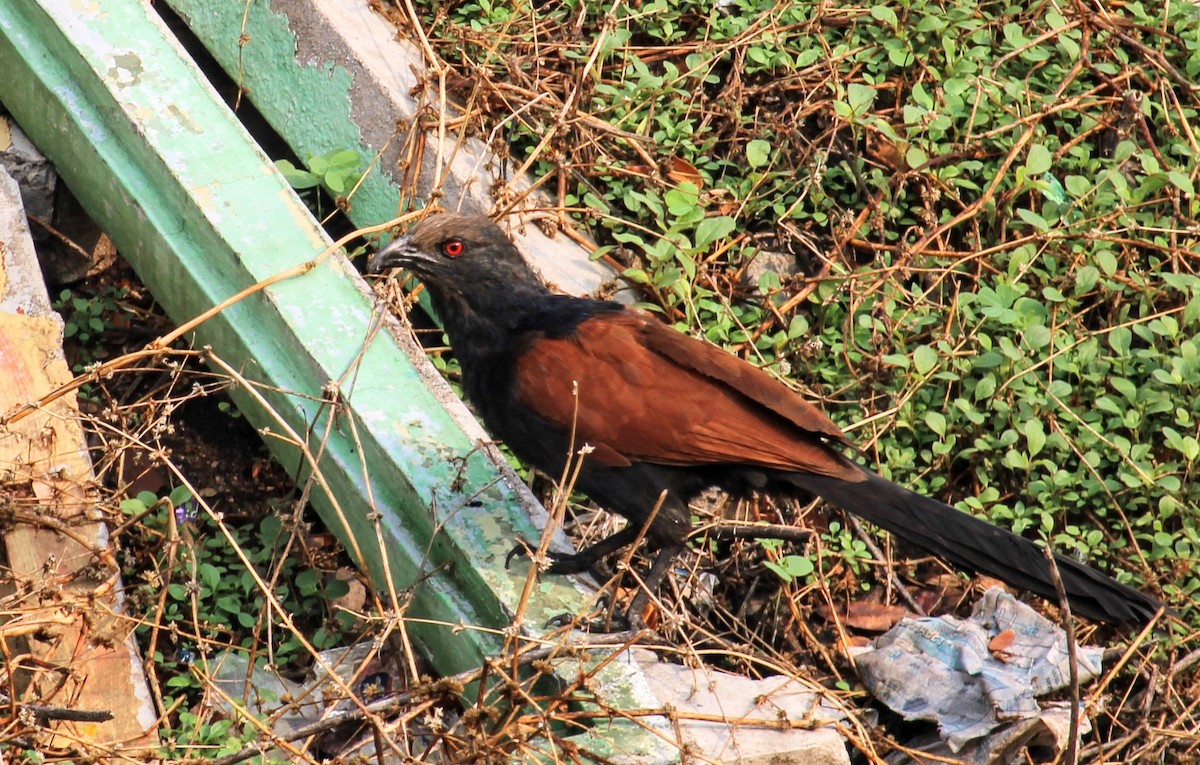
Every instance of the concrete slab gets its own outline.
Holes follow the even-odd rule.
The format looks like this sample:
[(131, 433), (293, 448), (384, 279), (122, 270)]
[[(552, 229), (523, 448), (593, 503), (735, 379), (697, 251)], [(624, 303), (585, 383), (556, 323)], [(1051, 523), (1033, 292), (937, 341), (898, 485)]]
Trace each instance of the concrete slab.
[(822, 694), (794, 679), (780, 676), (758, 680), (705, 668), (694, 668), (662, 662), (651, 651), (634, 648), (629, 655), (650, 680), (661, 706), (674, 712), (678, 742), (682, 750), (699, 753), (718, 762), (745, 765), (849, 765), (846, 743), (834, 728), (820, 726), (845, 719), (845, 715)]
[(111, 245), (66, 189), (58, 184), (58, 174), (51, 161), (43, 155), (9, 115), (0, 114), (0, 165), (7, 169), (18, 184), (26, 216), (35, 224), (30, 227), (42, 273), (51, 285), (69, 284), (85, 279), (96, 260), (110, 264), (115, 255)]
[(9, 116), (0, 114), (0, 163), (18, 184), (25, 211), (46, 221), (51, 219), (57, 182), (57, 174), (49, 160), (40, 152)]
[[(58, 318), (52, 307), (36, 257), (18, 182), (7, 170), (5, 166), (0, 166), (0, 312), (30, 316)], [(0, 120), (0, 126), (4, 125), (4, 120)]]

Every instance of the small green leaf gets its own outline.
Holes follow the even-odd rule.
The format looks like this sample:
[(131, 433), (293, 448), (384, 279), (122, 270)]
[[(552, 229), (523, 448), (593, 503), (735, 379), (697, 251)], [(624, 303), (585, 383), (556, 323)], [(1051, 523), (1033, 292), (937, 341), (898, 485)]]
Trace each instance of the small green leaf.
[(262, 518), (259, 525), (260, 533), (260, 538), (263, 544), (269, 547), (274, 545), (282, 529), (282, 520), (277, 516), (272, 514)]
[(1029, 347), (1036, 350), (1043, 348), (1049, 344), (1051, 339), (1051, 330), (1046, 326), (1039, 324), (1028, 326), (1023, 332), (1023, 336)]
[(360, 163), (360, 157), (358, 152), (352, 149), (341, 149), (333, 152), (327, 155), (329, 161), (332, 165), (339, 166), (352, 170), (357, 168)]
[(1169, 181), (1180, 190), (1189, 195), (1194, 194), (1194, 186), (1189, 176), (1181, 172), (1172, 170), (1167, 172), (1166, 176)]
[(920, 81), (912, 83), (911, 93), (912, 99), (921, 107), (928, 110), (932, 110), (935, 103), (933, 97)]
[(810, 576), (815, 570), (813, 563), (807, 556), (789, 555), (782, 558), (779, 562), (767, 561), (765, 566), (777, 574), (780, 578), (789, 583), (796, 579)]
[(979, 379), (974, 390), (974, 397), (977, 401), (987, 399), (994, 395), (997, 387), (996, 379), (993, 375), (989, 374)]
[(993, 351), (989, 351), (978, 356), (975, 363), (975, 367), (981, 369), (990, 369), (998, 366), (1004, 361), (1004, 357), (1000, 353)]
[(1023, 429), (1029, 449), (1029, 453), (1030, 457), (1036, 457), (1042, 450), (1046, 442), (1046, 437), (1043, 424), (1039, 419), (1030, 419), (1025, 422)]
[(1029, 149), (1025, 165), (1028, 178), (1035, 178), (1043, 175), (1051, 169), (1053, 160), (1051, 152), (1044, 146), (1040, 144), (1033, 144)]
[(1107, 412), (1111, 414), (1119, 415), (1123, 413), (1124, 408), (1120, 406), (1111, 398), (1107, 396), (1100, 396), (1095, 401), (1095, 407), (1097, 410)]
[(697, 248), (704, 248), (713, 242), (726, 237), (736, 229), (736, 221), (730, 216), (723, 215), (714, 217), (707, 217), (700, 221), (696, 229), (695, 244)]
[(1076, 272), (1074, 295), (1080, 295), (1089, 292), (1095, 287), (1098, 282), (1100, 274), (1096, 267), (1090, 265), (1086, 265), (1079, 268)]
[(1007, 466), (1016, 470), (1028, 470), (1029, 466), (1029, 460), (1026, 455), (1014, 449), (1010, 449), (1004, 454), (1003, 463)]
[(769, 142), (760, 139), (756, 139), (749, 142), (746, 147), (746, 155), (748, 164), (751, 168), (756, 169), (765, 166), (769, 160), (772, 146)]
[(311, 595), (317, 592), (320, 581), (320, 575), (315, 571), (310, 569), (302, 572), (295, 578), (295, 584), (302, 594)]
[(938, 354), (933, 348), (927, 345), (922, 345), (913, 351), (913, 363), (915, 368), (918, 373), (923, 375), (928, 373), (936, 367), (938, 363)]
[(1184, 309), (1182, 317), (1182, 323), (1185, 327), (1189, 327), (1197, 323), (1197, 320), (1200, 319), (1200, 293), (1189, 300)]
[(1050, 382), (1047, 388), (1047, 392), (1051, 395), (1061, 399), (1070, 396), (1073, 390), (1071, 384), (1061, 379), (1057, 379)]
[(847, 88), (847, 100), (852, 112), (855, 116), (861, 117), (867, 114), (870, 110), (879, 92), (875, 88), (856, 83), (851, 83)]
[(172, 506), (176, 507), (183, 504), (192, 498), (191, 490), (185, 485), (180, 485), (172, 490), (169, 497)]
[(695, 209), (698, 203), (699, 191), (698, 187), (690, 182), (682, 182), (679, 186), (668, 191), (664, 196), (668, 211), (675, 216), (682, 216), (691, 212)]
[(326, 583), (325, 590), (325, 597), (330, 600), (333, 600), (344, 596), (350, 592), (350, 583), (341, 579), (333, 578)]
[(910, 168), (919, 168), (925, 165), (929, 160), (927, 153), (918, 147), (910, 146), (905, 156), (905, 160)]
[(1111, 348), (1122, 356), (1128, 355), (1132, 338), (1131, 330), (1128, 327), (1118, 326), (1109, 333), (1108, 341)]
[(1050, 226), (1048, 222), (1039, 214), (1031, 210), (1024, 208), (1017, 208), (1015, 211), (1019, 218), (1036, 229), (1043, 232), (1049, 230)]
[(946, 420), (945, 416), (939, 412), (932, 410), (925, 413), (924, 421), (930, 430), (940, 437), (945, 437)]
[(1129, 402), (1133, 403), (1138, 400), (1138, 386), (1130, 380), (1122, 377), (1111, 377), (1110, 382), (1114, 389), (1125, 397)]
[(898, 19), (894, 10), (887, 6), (873, 6), (870, 11), (872, 17), (878, 21), (884, 22), (894, 29), (898, 26)]
[(1067, 192), (1073, 197), (1077, 199), (1084, 197), (1091, 191), (1094, 185), (1090, 179), (1084, 176), (1076, 175), (1066, 175), (1064, 182)]
[(1097, 252), (1095, 258), (1098, 265), (1105, 276), (1111, 277), (1116, 273), (1118, 266), (1116, 258), (1111, 251), (1104, 250)]
[(319, 177), (324, 175), (330, 168), (330, 163), (327, 158), (319, 156), (309, 156), (308, 168), (311, 173)]
[(302, 190), (315, 187), (319, 184), (320, 180), (318, 176), (310, 172), (295, 167), (290, 161), (284, 160), (277, 160), (275, 163), (276, 167), (291, 187), (297, 190)]
[(1159, 498), (1158, 508), (1160, 518), (1164, 519), (1171, 518), (1178, 510), (1179, 504), (1175, 498), (1169, 495), (1164, 495)]
[(1025, 35), (1021, 25), (1015, 22), (1010, 22), (1004, 25), (1003, 32), (1006, 40), (1013, 49), (1019, 49), (1025, 47), (1029, 41)]
[(211, 564), (206, 562), (200, 564), (199, 571), (200, 578), (204, 585), (213, 591), (217, 590), (222, 577), (222, 570)]

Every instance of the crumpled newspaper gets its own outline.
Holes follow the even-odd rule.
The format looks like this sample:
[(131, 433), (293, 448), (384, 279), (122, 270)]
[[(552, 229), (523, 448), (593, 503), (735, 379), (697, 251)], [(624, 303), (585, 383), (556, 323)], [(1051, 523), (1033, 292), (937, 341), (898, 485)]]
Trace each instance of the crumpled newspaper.
[[(1069, 685), (1069, 660), (1066, 635), (1060, 628), (997, 587), (987, 591), (967, 621), (951, 617), (905, 619), (855, 658), (861, 679), (872, 695), (908, 720), (933, 720), (951, 752), (959, 753), (968, 743), (1011, 723), (1043, 716), (1037, 697)], [(1079, 682), (1084, 683), (1101, 673), (1103, 649), (1082, 647), (1077, 650)]]
[[(974, 765), (1014, 765), (1031, 761), (1048, 762), (1052, 756), (1066, 749), (1070, 733), (1070, 702), (1051, 702), (1036, 717), (1005, 724), (990, 734), (970, 741), (957, 752), (952, 752), (950, 746), (933, 732), (905, 742), (907, 751), (895, 750), (885, 758), (888, 765), (928, 765), (933, 762), (950, 762)], [(1090, 730), (1090, 721), (1083, 716), (1080, 720), (1080, 734)]]

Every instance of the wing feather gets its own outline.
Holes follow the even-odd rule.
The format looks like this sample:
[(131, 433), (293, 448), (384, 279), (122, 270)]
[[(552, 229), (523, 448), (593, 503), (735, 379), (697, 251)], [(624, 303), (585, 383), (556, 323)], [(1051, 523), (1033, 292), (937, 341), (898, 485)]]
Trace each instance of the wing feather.
[(711, 345), (671, 330), (648, 316), (628, 311), (597, 316), (580, 323), (573, 335), (560, 338), (541, 337), (533, 340), (517, 362), (517, 393), (520, 401), (563, 429), (574, 427), (577, 443), (594, 445), (604, 463), (645, 462), (671, 465), (738, 464), (859, 480), (860, 474), (828, 441), (845, 441), (844, 433), (825, 415), (763, 371)]

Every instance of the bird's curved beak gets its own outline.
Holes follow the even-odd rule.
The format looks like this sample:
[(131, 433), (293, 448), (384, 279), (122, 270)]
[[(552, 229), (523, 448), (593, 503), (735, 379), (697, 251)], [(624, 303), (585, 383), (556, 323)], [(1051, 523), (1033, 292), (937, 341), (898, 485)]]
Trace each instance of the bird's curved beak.
[(404, 265), (420, 252), (410, 246), (409, 236), (399, 236), (368, 259), (367, 269), (368, 273), (380, 273), (391, 268)]

